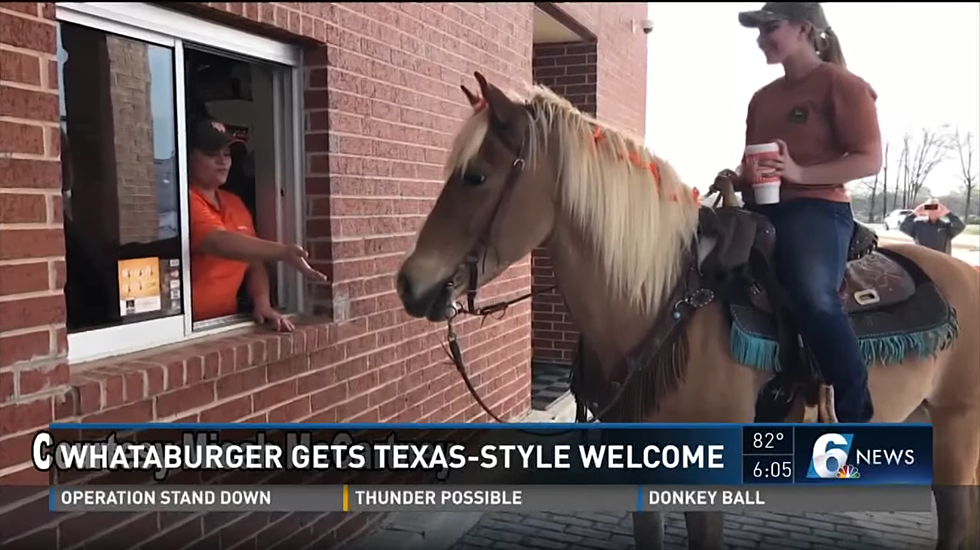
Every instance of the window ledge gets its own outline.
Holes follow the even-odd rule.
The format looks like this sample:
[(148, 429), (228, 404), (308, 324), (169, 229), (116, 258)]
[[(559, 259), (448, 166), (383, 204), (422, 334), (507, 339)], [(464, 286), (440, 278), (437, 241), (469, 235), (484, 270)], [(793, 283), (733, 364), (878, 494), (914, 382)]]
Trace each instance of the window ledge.
[(240, 391), (236, 392), (232, 381), (219, 388), (217, 381), (232, 374), (314, 352), (333, 343), (330, 326), (320, 319), (294, 319), (295, 329), (293, 333), (274, 333), (256, 326), (233, 330), (180, 343), (95, 361), (72, 364), (68, 392), (64, 401), (56, 405), (55, 417), (57, 422), (166, 422), (196, 419), (195, 409), (213, 407), (225, 398), (251, 393), (274, 381), (268, 376), (252, 376), (250, 381), (238, 381)]

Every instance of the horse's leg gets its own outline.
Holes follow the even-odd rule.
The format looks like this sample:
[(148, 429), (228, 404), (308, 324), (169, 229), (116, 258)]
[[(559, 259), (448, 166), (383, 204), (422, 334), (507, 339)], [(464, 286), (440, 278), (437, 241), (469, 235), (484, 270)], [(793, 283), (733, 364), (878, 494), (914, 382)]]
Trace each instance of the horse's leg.
[(937, 550), (973, 550), (980, 548), (975, 531), (977, 511), (973, 509), (976, 499), (977, 487), (974, 478), (976, 465), (980, 459), (980, 442), (977, 437), (980, 427), (980, 413), (975, 406), (948, 408), (930, 406), (928, 412), (932, 421), (934, 434), (933, 478), (938, 520), (938, 531)]
[(685, 512), (685, 518), (688, 535), (688, 550), (724, 550), (724, 512)]
[(636, 550), (663, 550), (664, 546), (664, 527), (663, 514), (660, 512), (632, 512), (634, 540)]

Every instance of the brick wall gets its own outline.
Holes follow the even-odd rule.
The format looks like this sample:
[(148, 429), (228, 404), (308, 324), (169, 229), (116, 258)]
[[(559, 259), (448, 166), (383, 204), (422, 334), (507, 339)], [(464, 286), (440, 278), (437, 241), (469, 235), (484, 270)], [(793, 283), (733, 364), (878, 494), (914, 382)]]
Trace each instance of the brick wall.
[(148, 47), (143, 43), (110, 35), (105, 41), (109, 67), (109, 84), (112, 119), (115, 175), (116, 181), (114, 200), (119, 204), (118, 242), (149, 242), (157, 239), (158, 233), (157, 185), (154, 164), (149, 160), (154, 158), (153, 124), (150, 93), (151, 89)]
[[(556, 283), (553, 266), (545, 248), (541, 246), (532, 252), (532, 288), (539, 293), (532, 298), (532, 357), (535, 362), (558, 364), (571, 364), (579, 332), (577, 326), (568, 313), (561, 295), (556, 290), (544, 291)], [(535, 44), (533, 48), (533, 73), (535, 82), (547, 86), (557, 93), (565, 97), (583, 112), (595, 116), (597, 108), (597, 43), (593, 42)]]
[[(62, 389), (68, 380), (68, 370), (63, 361), (66, 350), (64, 299), (61, 290), (64, 274), (64, 245), (61, 223), (60, 143), (55, 35), (52, 6), (35, 3), (4, 3), (0, 9), (0, 340), (0, 449), (7, 450), (5, 438), (12, 433), (48, 422), (53, 411), (54, 389)], [(9, 466), (11, 454), (3, 451), (0, 471)]]
[[(640, 28), (640, 21), (648, 17), (646, 3), (584, 3), (558, 3), (557, 8), (588, 28), (596, 37), (595, 41), (554, 44), (539, 44), (534, 46), (533, 71), (535, 81), (545, 85), (567, 98), (582, 111), (597, 116), (600, 120), (642, 137), (645, 132), (647, 37)], [(535, 295), (532, 305), (532, 341), (534, 362), (568, 364), (572, 362), (576, 341), (579, 334), (577, 326), (568, 314), (561, 296), (555, 291)], [(555, 284), (553, 267), (544, 247), (532, 252), (533, 289), (542, 290)]]
[[(64, 250), (61, 222), (54, 9), (52, 3), (4, 3), (0, 5), (0, 335), (0, 484), (43, 486), (48, 479), (26, 463), (31, 434), (52, 421), (197, 421), (202, 422), (487, 421), (450, 366), (440, 345), (444, 328), (404, 316), (393, 290), (393, 273), (441, 186), (441, 166), (453, 133), (469, 109), (457, 86), (471, 83), (474, 69), (505, 87), (531, 79), (532, 4), (372, 3), (245, 3), (179, 4), (188, 13), (304, 45), (304, 94), (306, 243), (317, 267), (329, 274), (332, 282), (311, 289), (315, 313), (292, 335), (271, 335), (250, 329), (96, 363), (69, 366), (65, 363)], [(239, 540), (265, 546), (271, 539), (291, 548), (331, 548), (369, 527), (379, 516), (363, 514), (128, 514), (116, 516), (49, 515), (44, 492), (17, 502), (0, 502), (1, 547), (110, 547), (125, 536), (129, 546), (180, 548), (200, 540), (202, 547)], [(474, 382), (489, 405), (506, 418), (528, 410), (531, 306), (525, 303), (513, 308), (504, 320), (466, 320), (457, 327)], [(604, 90), (603, 83), (638, 77), (646, 56), (633, 53), (612, 72), (603, 69), (603, 36), (618, 33), (629, 6), (574, 5), (567, 9), (591, 16), (599, 34), (596, 106), (601, 117), (611, 97), (628, 104), (634, 96)], [(482, 300), (526, 292), (532, 284), (530, 258), (513, 267), (480, 295)], [(634, 121), (642, 129), (642, 102)], [(632, 118), (628, 108), (614, 116)]]

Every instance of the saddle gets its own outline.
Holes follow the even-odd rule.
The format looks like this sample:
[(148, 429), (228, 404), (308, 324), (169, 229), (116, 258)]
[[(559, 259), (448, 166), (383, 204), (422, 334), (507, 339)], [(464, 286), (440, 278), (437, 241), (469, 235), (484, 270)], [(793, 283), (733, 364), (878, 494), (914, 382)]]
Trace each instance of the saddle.
[[(840, 297), (848, 314), (860, 313), (886, 307), (910, 300), (916, 291), (916, 282), (905, 267), (891, 257), (877, 250), (878, 237), (874, 230), (856, 221), (850, 243), (845, 275), (839, 290)], [(704, 206), (700, 212), (699, 230), (702, 237), (713, 237), (716, 241), (715, 247), (702, 264), (702, 275), (722, 277), (750, 264), (753, 252), (767, 266), (771, 266), (777, 237), (772, 223), (762, 215), (739, 208), (711, 209)], [(769, 294), (772, 290), (753, 280), (748, 293), (754, 307), (765, 313), (773, 313)]]
[[(603, 421), (625, 421), (656, 410), (658, 401), (683, 377), (687, 345), (681, 328), (690, 316), (690, 308), (677, 308), (683, 302), (695, 308), (712, 301), (721, 305), (731, 325), (730, 350), (735, 362), (774, 374), (756, 401), (756, 422), (783, 422), (802, 395), (805, 412), (820, 408), (818, 417), (833, 422), (833, 396), (793, 322), (794, 299), (780, 286), (773, 263), (778, 235), (770, 221), (759, 214), (737, 207), (701, 208), (699, 212), (698, 246), (711, 238), (715, 245), (699, 263), (695, 246), (684, 261), (685, 271), (667, 302), (675, 305), (659, 313), (646, 336), (606, 378), (590, 377), (588, 365), (599, 361), (581, 335), (573, 361), (570, 383), (578, 405), (577, 418), (583, 422), (589, 410)], [(956, 313), (927, 275), (916, 264), (894, 252), (878, 249), (876, 232), (857, 222), (850, 240), (847, 266), (838, 294), (857, 337), (866, 363), (886, 364), (903, 362), (908, 354), (931, 354), (947, 347), (959, 335)]]
[[(759, 351), (760, 347), (768, 349), (774, 376), (760, 395), (757, 404), (757, 421), (776, 422), (785, 419), (796, 395), (803, 394), (806, 403), (832, 408), (823, 401), (823, 379), (818, 367), (793, 325), (792, 318), (793, 298), (784, 292), (776, 279), (772, 262), (777, 238), (773, 225), (764, 216), (739, 208), (701, 209), (699, 235), (714, 238), (717, 244), (702, 263), (701, 274), (709, 285), (719, 289), (718, 298), (726, 304), (733, 328), (733, 340), (737, 329), (744, 340), (751, 341), (743, 358), (735, 353), (740, 343), (733, 342), (733, 353), (739, 361), (759, 368)], [(889, 339), (923, 337), (941, 347), (955, 331), (955, 315), (932, 282), (916, 265), (898, 254), (877, 249), (877, 234), (857, 221), (851, 238), (846, 269), (839, 291), (840, 300), (862, 345), (862, 354), (883, 360), (881, 349), (897, 348)], [(903, 358), (903, 350), (890, 359)]]

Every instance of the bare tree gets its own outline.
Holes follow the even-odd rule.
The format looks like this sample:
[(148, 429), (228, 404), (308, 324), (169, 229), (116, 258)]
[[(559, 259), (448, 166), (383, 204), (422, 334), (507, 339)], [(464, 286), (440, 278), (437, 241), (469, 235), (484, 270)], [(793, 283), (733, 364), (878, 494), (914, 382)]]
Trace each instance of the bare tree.
[(875, 207), (878, 188), (881, 172), (875, 174), (873, 178), (865, 178), (860, 182), (869, 190), (868, 205), (867, 223), (875, 223)]
[(886, 140), (884, 148), (882, 167), (882, 176), (881, 180), (882, 184), (882, 218), (886, 217), (888, 213), (888, 200), (889, 162), (890, 142)]
[(907, 133), (903, 138), (903, 147), (899, 160), (899, 171), (898, 178), (901, 185), (902, 204), (903, 208), (909, 208), (917, 202), (928, 177), (934, 169), (948, 159), (950, 151), (953, 147), (954, 137), (949, 131), (948, 126), (944, 125), (936, 129), (923, 128), (916, 139)]
[(974, 162), (974, 156), (975, 152), (972, 132), (968, 132), (962, 137), (957, 127), (954, 140), (954, 145), (956, 149), (960, 168), (960, 177), (964, 186), (965, 198), (964, 220), (969, 220), (971, 203), (973, 196), (977, 189), (978, 180), (978, 176)]

